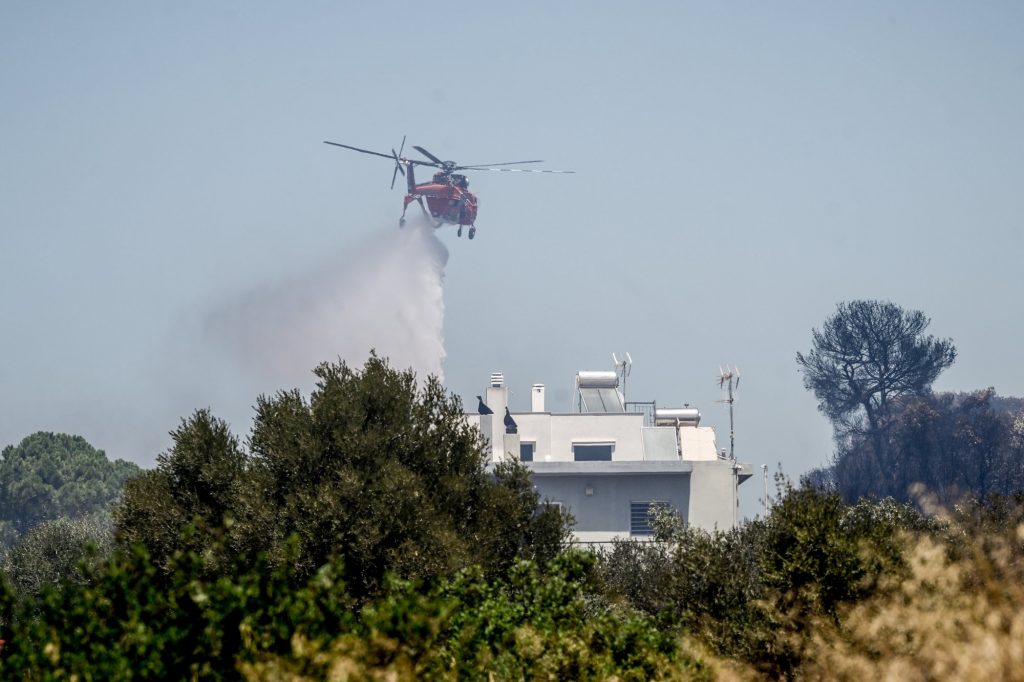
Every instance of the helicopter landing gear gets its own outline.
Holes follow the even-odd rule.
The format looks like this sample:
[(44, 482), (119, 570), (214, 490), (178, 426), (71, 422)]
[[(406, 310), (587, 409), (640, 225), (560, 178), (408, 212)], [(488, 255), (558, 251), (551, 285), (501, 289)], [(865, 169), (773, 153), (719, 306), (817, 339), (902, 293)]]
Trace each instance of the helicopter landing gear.
[(468, 232), (468, 237), (470, 240), (474, 239), (476, 231), (476, 230), (475, 226), (471, 226)]
[(406, 220), (403, 214), (402, 218), (401, 216), (399, 222), (399, 228), (403, 227), (406, 221)]
[(457, 237), (461, 237), (462, 235), (462, 225), (459, 225), (457, 232)]

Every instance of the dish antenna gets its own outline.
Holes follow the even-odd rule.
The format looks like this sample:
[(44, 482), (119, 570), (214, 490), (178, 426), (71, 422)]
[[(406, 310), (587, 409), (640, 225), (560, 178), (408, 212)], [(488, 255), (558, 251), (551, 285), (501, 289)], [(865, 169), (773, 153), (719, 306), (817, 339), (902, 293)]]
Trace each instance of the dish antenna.
[(731, 367), (725, 364), (724, 368), (720, 365), (719, 378), (718, 377), (720, 389), (727, 390), (727, 398), (715, 402), (725, 403), (728, 404), (730, 421), (730, 459), (735, 461), (734, 444), (734, 413), (733, 408), (736, 398), (734, 390), (738, 390), (740, 378), (740, 373), (738, 367)]
[(626, 379), (631, 372), (632, 361), (629, 353), (625, 352), (621, 360), (617, 354), (612, 353), (613, 363), (620, 378), (622, 389), (623, 400), (625, 400), (626, 392)]

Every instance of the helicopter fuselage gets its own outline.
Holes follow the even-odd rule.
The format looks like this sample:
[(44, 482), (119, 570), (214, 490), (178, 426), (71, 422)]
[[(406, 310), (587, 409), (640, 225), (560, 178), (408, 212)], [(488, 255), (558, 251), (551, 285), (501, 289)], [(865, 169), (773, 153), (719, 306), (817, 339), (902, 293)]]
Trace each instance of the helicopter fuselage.
[(468, 190), (468, 180), (462, 174), (435, 172), (431, 182), (416, 184), (412, 163), (407, 167), (406, 175), (408, 182), (408, 190), (404, 199), (404, 210), (410, 203), (424, 198), (430, 216), (439, 222), (438, 227), (444, 223), (461, 226), (472, 226), (475, 222), (478, 205), (477, 197)]

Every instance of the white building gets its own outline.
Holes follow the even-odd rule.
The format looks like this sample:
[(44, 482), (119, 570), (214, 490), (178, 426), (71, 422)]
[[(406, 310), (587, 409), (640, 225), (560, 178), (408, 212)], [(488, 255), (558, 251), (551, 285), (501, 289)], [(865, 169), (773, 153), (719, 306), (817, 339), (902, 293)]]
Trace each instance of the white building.
[(492, 464), (504, 458), (518, 458), (530, 468), (535, 486), (543, 499), (568, 509), (575, 518), (575, 540), (586, 543), (607, 542), (615, 538), (651, 536), (648, 513), (652, 505), (670, 505), (688, 524), (709, 530), (733, 528), (737, 521), (738, 485), (751, 476), (751, 465), (735, 462), (716, 449), (714, 429), (700, 425), (700, 412), (694, 408), (663, 409), (654, 403), (626, 402), (620, 390), (617, 372), (578, 372), (572, 413), (555, 413), (546, 410), (544, 385), (531, 387), (531, 412), (510, 412), (516, 426), (514, 434), (505, 424), (508, 390), (502, 374), (493, 374), (483, 400), (494, 414), (466, 414), (470, 423), (477, 424), (489, 445)]

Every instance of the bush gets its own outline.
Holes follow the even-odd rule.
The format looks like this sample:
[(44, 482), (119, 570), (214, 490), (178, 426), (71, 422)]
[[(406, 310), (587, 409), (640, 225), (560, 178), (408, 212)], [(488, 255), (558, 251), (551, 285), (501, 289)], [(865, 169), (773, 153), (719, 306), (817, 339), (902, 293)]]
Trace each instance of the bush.
[(742, 661), (769, 677), (791, 675), (798, 669), (811, 643), (810, 634), (823, 623), (840, 624), (843, 609), (876, 593), (885, 580), (905, 575), (902, 532), (930, 527), (916, 511), (891, 500), (846, 506), (837, 494), (805, 484), (797, 488), (786, 485), (767, 520), (748, 523), (732, 531), (708, 533), (699, 529), (670, 526), (668, 533), (659, 533), (659, 542), (622, 541), (600, 557), (599, 570), (603, 600), (612, 607), (623, 604), (653, 618), (666, 627), (685, 632), (718, 655)]
[[(1024, 680), (1024, 525), (991, 524), (991, 516), (977, 508), (962, 522), (960, 510), (952, 513), (948, 526), (939, 533), (923, 533), (910, 540), (904, 555), (908, 573), (845, 610), (842, 628), (826, 625), (813, 633), (814, 644), (800, 671), (810, 679), (950, 679), (975, 681)], [(993, 515), (1000, 518), (1005, 510), (993, 510)], [(986, 517), (980, 526), (976, 515)]]
[(87, 585), (64, 581), (58, 588), (45, 587), (34, 610), (17, 604), (8, 588), (1, 599), (8, 643), (0, 660), (0, 673), (4, 678), (171, 679), (277, 678), (322, 679), (344, 674), (357, 679), (385, 676), (401, 679), (549, 679), (612, 678), (627, 680), (707, 678), (707, 669), (700, 662), (679, 652), (675, 637), (645, 618), (588, 617), (582, 591), (592, 571), (592, 556), (569, 552), (542, 572), (534, 562), (517, 562), (506, 579), (495, 581), (472, 568), (431, 588), (389, 577), (380, 596), (357, 610), (341, 577), (343, 569), (336, 560), (324, 566), (304, 585), (294, 588), (294, 576), (260, 558), (233, 567), (232, 576), (206, 577), (201, 556), (191, 552), (175, 555), (164, 588), (154, 580), (160, 569), (141, 548), (131, 553), (118, 552), (111, 561), (93, 570)]
[(303, 587), (295, 589), (288, 571), (272, 569), (262, 557), (234, 566), (231, 576), (208, 580), (204, 577), (203, 558), (192, 552), (174, 555), (166, 581), (157, 581), (159, 570), (141, 546), (130, 552), (117, 552), (110, 561), (88, 571), (87, 580), (45, 587), (34, 603), (17, 604), (8, 588), (3, 599), (7, 643), (0, 661), (0, 671), (6, 677), (65, 678), (75, 676), (91, 679), (216, 679), (236, 677), (236, 661), (263, 651), (285, 651), (294, 632), (314, 638), (337, 632), (348, 618), (350, 603), (338, 578), (339, 566), (327, 565)]
[(90, 565), (98, 563), (108, 556), (113, 544), (112, 531), (108, 519), (102, 518), (60, 519), (43, 522), (33, 528), (11, 549), (0, 566), (14, 590), (21, 596), (26, 598), (38, 596), (44, 587), (66, 581), (81, 585), (86, 583)]
[(349, 676), (355, 679), (483, 679), (510, 680), (535, 679), (599, 679), (648, 680), (711, 679), (708, 667), (679, 651), (675, 637), (643, 617), (588, 616), (582, 589), (592, 569), (593, 557), (582, 553), (567, 553), (541, 573), (533, 562), (517, 562), (506, 580), (489, 581), (479, 569), (470, 569), (426, 594), (410, 582), (391, 581), (384, 597), (363, 609), (356, 629), (331, 641), (294, 640), (291, 654), (265, 657), (243, 668), (249, 679), (281, 678), (322, 679)]

